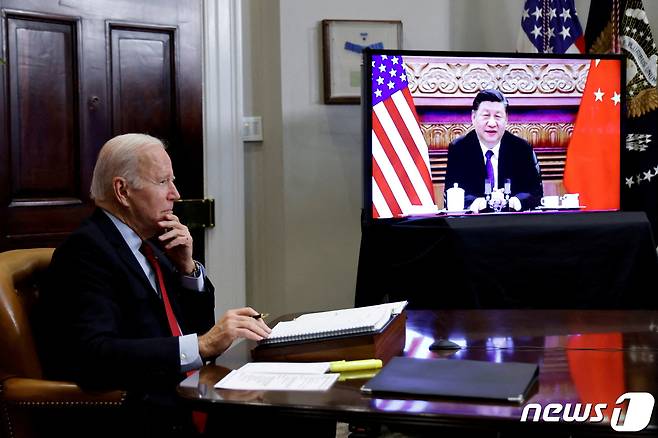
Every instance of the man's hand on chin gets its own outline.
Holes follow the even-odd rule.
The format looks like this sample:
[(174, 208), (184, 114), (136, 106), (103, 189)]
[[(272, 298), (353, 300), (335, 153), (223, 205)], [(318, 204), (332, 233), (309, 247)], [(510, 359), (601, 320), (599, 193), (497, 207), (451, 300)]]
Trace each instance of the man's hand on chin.
[(196, 266), (192, 257), (193, 247), (193, 240), (188, 227), (181, 223), (178, 217), (171, 213), (165, 214), (165, 220), (159, 221), (158, 224), (165, 232), (158, 237), (159, 240), (165, 252), (181, 273), (186, 274), (190, 274), (194, 271)]

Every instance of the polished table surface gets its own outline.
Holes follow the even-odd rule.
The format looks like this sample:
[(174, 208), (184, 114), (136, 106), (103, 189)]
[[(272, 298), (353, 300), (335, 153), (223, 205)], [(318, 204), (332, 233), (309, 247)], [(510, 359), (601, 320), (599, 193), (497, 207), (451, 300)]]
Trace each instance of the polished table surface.
[[(405, 356), (446, 360), (468, 359), (495, 362), (516, 362), (537, 363), (540, 369), (539, 384), (534, 387), (526, 403), (538, 403), (543, 406), (553, 402), (568, 403), (608, 403), (610, 413), (618, 397), (627, 392), (648, 392), (658, 399), (658, 311), (625, 310), (409, 310), (407, 322)], [(250, 341), (241, 341), (219, 358), (216, 363), (202, 368), (197, 385), (194, 377), (186, 379), (178, 388), (178, 395), (198, 409), (218, 412), (238, 418), (256, 414), (260, 417), (288, 415), (362, 424), (385, 424), (390, 427), (412, 428), (417, 431), (433, 430), (437, 427), (467, 429), (480, 433), (512, 434), (541, 431), (557, 436), (622, 436), (611, 428), (608, 418), (602, 423), (520, 423), (523, 405), (466, 399), (368, 396), (361, 393), (360, 388), (366, 380), (350, 380), (336, 383), (326, 392), (269, 391), (243, 391), (214, 389), (214, 384), (230, 371), (250, 361), (249, 351), (255, 344)], [(462, 350), (431, 352), (427, 347), (438, 338), (447, 338), (463, 346)], [(655, 407), (649, 426), (632, 436), (657, 436), (658, 430)]]

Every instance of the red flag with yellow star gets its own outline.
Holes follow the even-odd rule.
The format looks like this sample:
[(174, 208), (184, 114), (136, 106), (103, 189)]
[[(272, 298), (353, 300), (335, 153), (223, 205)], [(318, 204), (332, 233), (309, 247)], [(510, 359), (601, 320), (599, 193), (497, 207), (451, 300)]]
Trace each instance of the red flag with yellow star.
[(592, 60), (590, 66), (586, 84), (574, 127), (574, 131), (568, 147), (564, 176), (564, 182), (567, 193), (580, 193), (580, 204), (590, 210), (619, 209), (620, 205), (619, 193), (620, 189), (620, 98), (621, 80), (618, 60)]
[(622, 53), (626, 60), (626, 74), (624, 126), (625, 146), (622, 150), (621, 206), (624, 211), (645, 211), (652, 225), (654, 237), (658, 236), (658, 99), (656, 63), (658, 51), (642, 0), (597, 0), (596, 7), (590, 8), (585, 37), (588, 53)]

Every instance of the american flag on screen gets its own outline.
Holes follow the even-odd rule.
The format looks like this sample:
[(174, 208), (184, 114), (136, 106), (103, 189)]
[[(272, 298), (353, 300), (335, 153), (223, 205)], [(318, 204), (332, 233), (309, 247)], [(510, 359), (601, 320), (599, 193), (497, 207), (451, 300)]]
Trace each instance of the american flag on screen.
[[(574, 0), (525, 0), (521, 21), (521, 30), (517, 47), (518, 52), (547, 53), (585, 53), (585, 42), (583, 32), (575, 9)], [(592, 7), (596, 7), (593, 2)]]
[(430, 172), (428, 147), (420, 129), (419, 121), (408, 85), (402, 55), (373, 55), (372, 61), (372, 213), (374, 218), (394, 217), (404, 215), (437, 212)]

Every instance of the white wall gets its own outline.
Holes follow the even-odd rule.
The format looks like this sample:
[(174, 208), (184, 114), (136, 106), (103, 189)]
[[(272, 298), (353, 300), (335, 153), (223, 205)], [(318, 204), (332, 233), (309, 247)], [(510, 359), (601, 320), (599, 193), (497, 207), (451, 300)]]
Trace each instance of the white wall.
[(313, 2), (301, 0), (280, 0), (281, 43), (284, 183), (286, 232), (285, 241), (285, 281), (289, 308), (297, 310), (353, 305), (360, 236), (360, 210), (362, 203), (362, 162), (361, 105), (326, 105), (322, 104), (321, 20), (327, 18), (382, 19), (398, 19), (403, 21), (403, 43), (406, 48), (448, 47), (449, 23), (447, 14), (441, 12), (448, 6), (446, 1), (429, 0), (410, 2), (371, 0), (366, 1), (334, 0), (327, 2)]
[[(490, 51), (515, 51), (523, 0), (418, 0), (411, 2), (395, 0), (243, 0), (244, 114), (263, 116), (264, 142), (245, 144), (245, 185), (247, 276), (247, 303), (260, 310), (275, 314), (350, 306), (353, 302), (360, 240), (360, 218), (362, 183), (361, 108), (355, 105), (323, 105), (322, 100), (321, 19), (390, 19), (403, 21), (403, 45), (405, 49)], [(658, 37), (658, 1), (644, 1), (654, 33)], [(584, 29), (590, 0), (576, 0), (576, 6)]]
[(245, 143), (245, 168), (246, 262), (247, 267), (246, 286), (247, 303), (260, 311), (278, 315), (289, 312), (286, 302), (286, 288), (284, 276), (285, 257), (284, 238), (286, 231), (284, 217), (284, 198), (282, 142), (281, 65), (281, 53), (279, 23), (279, 0), (244, 0), (243, 5), (243, 58), (244, 86), (244, 113), (263, 116), (264, 142)]
[(247, 302), (255, 307), (276, 313), (349, 306), (353, 305), (360, 238), (360, 218), (362, 183), (361, 107), (357, 105), (326, 105), (322, 104), (321, 19), (380, 19), (403, 20), (403, 47), (419, 49), (449, 49), (449, 0), (424, 0), (411, 3), (387, 0), (335, 0), (328, 2), (297, 0), (250, 0), (243, 3), (245, 94), (245, 113), (264, 116), (264, 142), (246, 145), (247, 273)]

